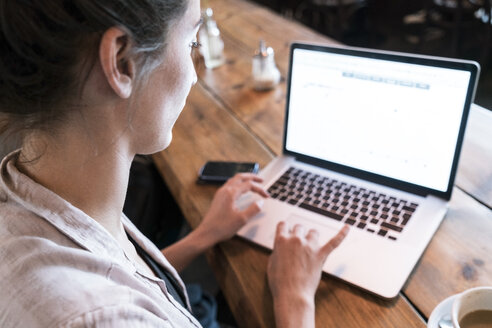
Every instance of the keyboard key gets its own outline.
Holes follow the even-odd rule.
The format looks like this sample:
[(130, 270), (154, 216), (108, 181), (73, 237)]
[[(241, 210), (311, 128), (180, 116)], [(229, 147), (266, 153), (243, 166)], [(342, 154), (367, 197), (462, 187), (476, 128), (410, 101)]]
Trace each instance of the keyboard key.
[(366, 225), (366, 223), (362, 222), (360, 222), (357, 226), (358, 228), (363, 229)]
[(306, 209), (319, 214), (329, 217), (338, 221), (341, 221), (343, 218), (343, 216), (336, 213), (332, 212), (322, 209), (316, 207), (306, 203), (302, 203), (298, 206), (301, 208)]
[(415, 211), (416, 207), (405, 206), (404, 205), (402, 209), (406, 211), (414, 213), (413, 212)]
[(387, 230), (381, 229), (380, 229), (378, 233), (378, 235), (383, 236), (385, 236), (387, 234)]
[(400, 232), (402, 231), (402, 228), (387, 222), (382, 222), (381, 225), (381, 227), (387, 228), (395, 231)]
[(411, 216), (407, 214), (406, 214), (402, 217), (404, 217), (402, 223), (403, 226), (407, 224)]
[(347, 218), (349, 219), (345, 220), (345, 223), (350, 225), (354, 225), (355, 222), (357, 222), (353, 219)]

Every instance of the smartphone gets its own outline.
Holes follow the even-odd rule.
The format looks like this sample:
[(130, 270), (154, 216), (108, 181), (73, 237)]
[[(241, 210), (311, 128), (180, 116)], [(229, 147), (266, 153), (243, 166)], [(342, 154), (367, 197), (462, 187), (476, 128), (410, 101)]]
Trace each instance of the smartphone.
[(219, 161), (209, 161), (203, 165), (199, 171), (198, 181), (202, 183), (214, 183), (219, 184), (223, 183), (233, 176), (237, 173), (242, 172), (246, 172), (257, 173), (259, 169), (259, 164), (254, 162), (241, 162)]

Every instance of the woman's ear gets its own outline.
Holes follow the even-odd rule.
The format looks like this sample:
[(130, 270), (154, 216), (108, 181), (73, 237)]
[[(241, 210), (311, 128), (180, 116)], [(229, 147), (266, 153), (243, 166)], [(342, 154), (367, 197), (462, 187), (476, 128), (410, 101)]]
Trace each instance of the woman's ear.
[(99, 59), (105, 76), (109, 85), (118, 96), (125, 99), (130, 97), (135, 77), (135, 64), (132, 58), (128, 58), (128, 51), (130, 47), (130, 40), (128, 34), (119, 28), (115, 27), (110, 27), (102, 36), (99, 48)]

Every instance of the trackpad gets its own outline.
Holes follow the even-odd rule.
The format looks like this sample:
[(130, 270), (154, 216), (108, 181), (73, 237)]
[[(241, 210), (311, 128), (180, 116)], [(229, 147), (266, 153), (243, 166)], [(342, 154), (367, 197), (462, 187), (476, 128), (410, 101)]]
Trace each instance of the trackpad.
[(320, 243), (326, 243), (338, 233), (339, 229), (333, 227), (328, 225), (324, 225), (312, 219), (294, 214), (290, 214), (286, 221), (288, 224), (289, 228), (293, 228), (297, 224), (302, 225), (305, 229), (306, 233), (311, 229), (317, 230), (319, 234), (319, 239)]

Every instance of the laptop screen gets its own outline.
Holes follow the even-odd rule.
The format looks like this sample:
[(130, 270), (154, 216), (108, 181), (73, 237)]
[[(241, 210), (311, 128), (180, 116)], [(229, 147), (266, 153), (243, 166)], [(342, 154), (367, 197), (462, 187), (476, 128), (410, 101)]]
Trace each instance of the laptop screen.
[(463, 120), (470, 104), (476, 77), (468, 68), (429, 64), (429, 60), (406, 60), (400, 57), (355, 54), (322, 51), (315, 49), (293, 48), (291, 55), (288, 107), (286, 123), (285, 150), (342, 166), (442, 192), (448, 191), (454, 163)]

